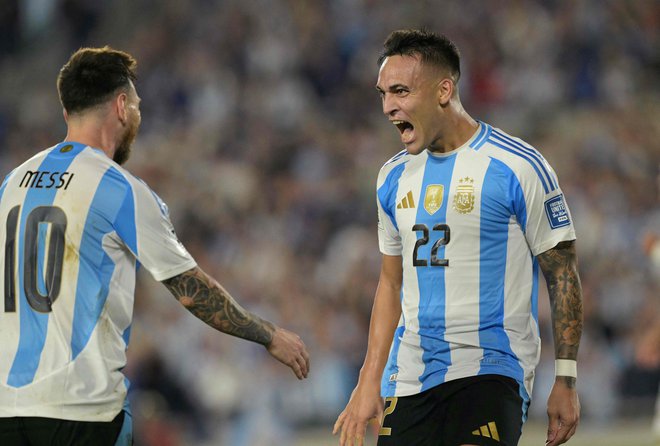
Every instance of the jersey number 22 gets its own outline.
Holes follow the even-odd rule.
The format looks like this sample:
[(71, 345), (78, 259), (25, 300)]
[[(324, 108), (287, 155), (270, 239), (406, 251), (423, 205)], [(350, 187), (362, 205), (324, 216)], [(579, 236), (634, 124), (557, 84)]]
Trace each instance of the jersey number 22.
[[(433, 244), (431, 248), (430, 265), (433, 266), (440, 266), (445, 267), (449, 266), (449, 259), (437, 259), (437, 252), (440, 247), (448, 244), (450, 240), (450, 229), (448, 225), (444, 224), (437, 224), (431, 228), (435, 231), (443, 231), (444, 235)], [(428, 266), (428, 261), (425, 259), (418, 259), (418, 249), (422, 246), (426, 245), (429, 241), (429, 230), (427, 225), (423, 224), (416, 224), (412, 227), (412, 231), (416, 232), (421, 231), (422, 235), (416, 242), (413, 250), (412, 261), (414, 267), (423, 267)]]

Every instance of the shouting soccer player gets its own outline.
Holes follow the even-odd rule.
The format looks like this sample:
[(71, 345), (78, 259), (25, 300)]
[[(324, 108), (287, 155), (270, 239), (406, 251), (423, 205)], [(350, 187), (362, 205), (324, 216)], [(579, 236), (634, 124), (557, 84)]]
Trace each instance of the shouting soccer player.
[(443, 36), (420, 30), (393, 31), (384, 44), (377, 86), (385, 116), (398, 130), (405, 149), (382, 166), (377, 182), (378, 232), (383, 264), (373, 306), (367, 352), (357, 386), (334, 428), (342, 445), (363, 445), (366, 423), (374, 417), (381, 421), (378, 446), (517, 445), (529, 404), (535, 368), (539, 360), (540, 346), (537, 312), (538, 266), (546, 278), (551, 305), (556, 363), (556, 379), (548, 401), (548, 446), (564, 443), (576, 432), (580, 410), (576, 388), (576, 360), (582, 327), (582, 300), (575, 248), (575, 234), (568, 208), (554, 172), (539, 152), (525, 142), (468, 115), (461, 105), (458, 88), (460, 73), (459, 53), (455, 45)]
[(4, 307), (0, 315), (0, 445), (129, 445), (132, 441), (131, 418), (126, 404), (127, 384), (121, 370), (126, 364), (126, 351), (133, 312), (136, 271), (140, 263), (158, 280), (162, 282), (191, 313), (219, 331), (264, 345), (273, 357), (290, 367), (300, 380), (308, 375), (309, 359), (305, 346), (297, 335), (278, 327), (243, 309), (220, 284), (201, 270), (175, 235), (166, 205), (144, 183), (119, 166), (127, 160), (140, 123), (140, 101), (134, 85), (136, 62), (129, 54), (108, 48), (84, 48), (74, 53), (59, 74), (57, 85), (68, 129), (65, 141), (41, 152), (13, 170), (0, 186), (0, 247), (5, 251), (0, 257), (0, 289), (4, 294)]

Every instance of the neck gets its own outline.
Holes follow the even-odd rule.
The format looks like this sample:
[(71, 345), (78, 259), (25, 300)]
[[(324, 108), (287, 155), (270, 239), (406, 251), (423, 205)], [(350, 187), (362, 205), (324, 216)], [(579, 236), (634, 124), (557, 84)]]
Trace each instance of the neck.
[(445, 120), (445, 125), (439, 136), (428, 148), (431, 152), (446, 153), (454, 150), (464, 145), (473, 136), (479, 125), (463, 108), (460, 103), (452, 106)]
[(108, 125), (101, 120), (90, 117), (76, 117), (67, 121), (68, 129), (65, 141), (77, 142), (103, 151), (108, 157), (112, 159), (115, 153), (116, 147), (116, 132), (111, 129)]

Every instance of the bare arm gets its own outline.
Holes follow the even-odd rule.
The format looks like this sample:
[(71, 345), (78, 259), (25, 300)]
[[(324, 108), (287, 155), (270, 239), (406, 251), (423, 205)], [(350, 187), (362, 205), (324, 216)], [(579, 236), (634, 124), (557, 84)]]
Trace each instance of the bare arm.
[(364, 363), (360, 373), (359, 381), (376, 382), (379, 388), (382, 374), (387, 361), (394, 333), (401, 315), (400, 292), (402, 284), (402, 260), (400, 256), (391, 256), (383, 255), (381, 271), (371, 316), (367, 351)]
[[(552, 327), (556, 359), (576, 360), (582, 331), (583, 319), (582, 292), (577, 266), (577, 259), (574, 240), (560, 243), (553, 248), (541, 254), (537, 258), (547, 284), (551, 307)], [(567, 376), (557, 376), (548, 401), (549, 428), (548, 433), (548, 445), (553, 446), (564, 443), (575, 433), (579, 419), (580, 405), (576, 390), (576, 378)]]
[[(582, 331), (583, 317), (582, 292), (580, 280), (577, 269), (577, 259), (574, 241), (560, 243), (554, 248), (543, 253), (538, 256), (538, 261), (547, 283), (551, 306), (552, 328), (554, 337), (555, 357), (559, 359), (567, 359), (576, 360)], [(575, 386), (575, 380), (570, 383), (566, 383)]]
[(274, 325), (243, 309), (221, 285), (198, 267), (197, 267), (162, 282), (182, 305), (198, 318), (219, 331), (238, 337), (262, 344), (267, 345), (271, 342), (275, 329)]
[(284, 364), (290, 367), (299, 379), (306, 378), (309, 370), (309, 357), (303, 342), (296, 334), (276, 326), (241, 307), (227, 291), (215, 280), (198, 267), (161, 282), (167, 287), (177, 300), (195, 316), (212, 327), (224, 333), (264, 345), (272, 356)]
[(372, 310), (367, 351), (364, 363), (360, 373), (358, 382), (345, 409), (338, 418), (333, 429), (333, 434), (341, 430), (340, 445), (354, 445), (354, 438), (359, 446), (363, 445), (365, 432), (367, 423), (372, 419), (381, 420), (383, 412), (383, 401), (380, 395), (380, 381), (388, 356), (394, 333), (401, 315), (401, 306), (399, 298), (402, 282), (402, 256), (391, 256), (383, 255), (381, 272)]

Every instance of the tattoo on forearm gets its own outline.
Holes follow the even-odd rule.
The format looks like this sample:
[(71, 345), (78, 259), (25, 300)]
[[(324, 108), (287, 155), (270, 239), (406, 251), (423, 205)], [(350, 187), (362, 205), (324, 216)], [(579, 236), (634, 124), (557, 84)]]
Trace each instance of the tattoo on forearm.
[(216, 329), (225, 333), (262, 344), (267, 345), (271, 342), (274, 329), (273, 325), (244, 309), (218, 284), (213, 281), (202, 271), (198, 267), (162, 282), (180, 303), (194, 315)]
[(580, 281), (577, 269), (577, 262), (574, 241), (561, 243), (537, 257), (547, 283), (551, 306), (555, 351), (556, 358), (567, 359), (576, 359), (582, 332), (583, 317), (582, 292)]

